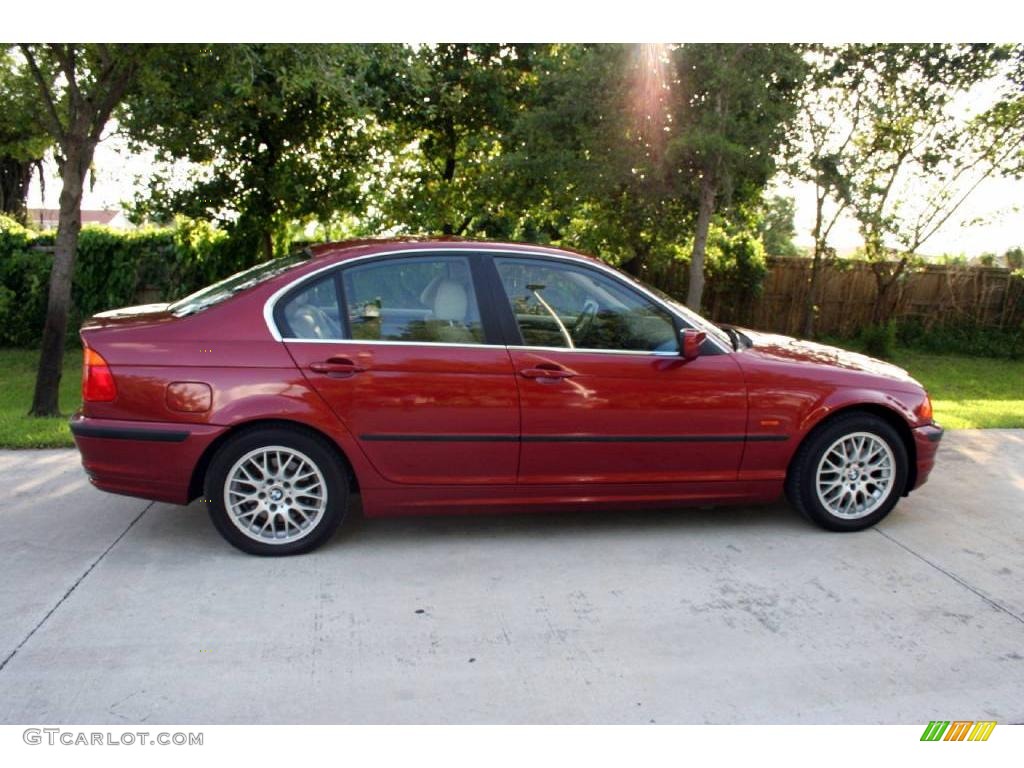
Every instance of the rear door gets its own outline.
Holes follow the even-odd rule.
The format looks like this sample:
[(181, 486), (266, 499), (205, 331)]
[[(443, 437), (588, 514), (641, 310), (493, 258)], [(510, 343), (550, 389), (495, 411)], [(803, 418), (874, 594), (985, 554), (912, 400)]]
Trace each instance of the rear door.
[(572, 261), (540, 257), (494, 256), (493, 263), (503, 295), (506, 327), (520, 336), (510, 350), (521, 400), (522, 434), (519, 481), (523, 484), (714, 482), (736, 480), (746, 429), (746, 393), (741, 371), (733, 359), (708, 343), (702, 356), (686, 362), (679, 354), (679, 321), (644, 294), (599, 268)]
[(279, 301), (274, 314), (288, 349), (310, 382), (356, 438), (372, 465), (390, 482), (412, 484), (514, 484), (518, 458), (519, 422), (518, 394), (508, 352), (497, 335), (492, 306), (481, 307), (481, 267), (476, 254), (419, 252), (357, 261), (299, 286)]

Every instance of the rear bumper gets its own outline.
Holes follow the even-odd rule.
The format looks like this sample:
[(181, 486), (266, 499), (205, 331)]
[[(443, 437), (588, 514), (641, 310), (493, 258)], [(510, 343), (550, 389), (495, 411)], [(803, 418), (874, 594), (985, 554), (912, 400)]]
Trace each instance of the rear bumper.
[(912, 490), (917, 488), (924, 484), (933, 469), (936, 455), (944, 430), (936, 423), (912, 429), (915, 441), (917, 461), (916, 466), (916, 477)]
[(193, 473), (204, 451), (226, 428), (218, 426), (89, 418), (77, 413), (71, 420), (70, 429), (82, 458), (82, 464), (93, 485), (104, 491), (179, 504), (189, 502), (189, 489)]

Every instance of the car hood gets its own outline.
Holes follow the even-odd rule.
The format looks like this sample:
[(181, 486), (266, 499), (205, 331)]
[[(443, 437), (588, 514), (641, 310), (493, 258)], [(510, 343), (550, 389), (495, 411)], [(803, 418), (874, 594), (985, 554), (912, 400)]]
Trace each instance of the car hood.
[(763, 333), (745, 329), (738, 329), (753, 342), (753, 347), (744, 351), (743, 355), (751, 355), (765, 360), (809, 364), (821, 369), (832, 369), (838, 372), (847, 372), (866, 375), (903, 385), (903, 388), (921, 388), (920, 384), (905, 370), (892, 364), (858, 353), (832, 346), (776, 334)]

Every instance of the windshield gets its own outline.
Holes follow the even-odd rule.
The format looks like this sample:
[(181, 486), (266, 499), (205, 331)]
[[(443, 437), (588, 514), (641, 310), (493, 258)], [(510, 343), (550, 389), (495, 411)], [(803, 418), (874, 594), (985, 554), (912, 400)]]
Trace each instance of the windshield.
[(311, 257), (309, 251), (304, 251), (263, 262), (235, 274), (185, 297), (169, 305), (168, 310), (179, 317), (194, 313), (216, 304), (243, 290), (247, 289), (276, 276)]
[(632, 278), (646, 289), (660, 298), (685, 319), (690, 325), (699, 330), (704, 330), (732, 350), (733, 345), (728, 334), (718, 326), (699, 315), (663, 291), (642, 281)]

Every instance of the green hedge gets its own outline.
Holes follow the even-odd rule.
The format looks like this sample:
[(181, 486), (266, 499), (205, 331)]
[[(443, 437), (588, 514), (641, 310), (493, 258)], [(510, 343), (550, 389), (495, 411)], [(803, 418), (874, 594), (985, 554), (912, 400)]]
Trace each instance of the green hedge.
[[(168, 228), (151, 228), (125, 232), (98, 227), (87, 227), (81, 232), (72, 288), (73, 306), (68, 329), (69, 340), (75, 340), (82, 319), (96, 312), (137, 303), (144, 298), (161, 301), (177, 299), (258, 261), (258, 250), (252, 244), (232, 238), (207, 224), (183, 219)], [(38, 348), (44, 321), (54, 233), (32, 231), (0, 215), (0, 347)], [(858, 342), (883, 357), (896, 344), (926, 351), (1013, 358), (1024, 357), (1024, 327), (998, 331), (956, 323), (926, 330), (913, 321), (901, 321), (887, 328), (870, 331)], [(758, 291), (766, 271), (763, 249), (758, 241), (742, 233), (734, 236), (716, 230), (709, 242), (707, 268), (714, 290), (709, 290), (710, 301), (724, 314), (735, 316), (737, 307)], [(685, 294), (684, 268), (653, 270), (645, 278), (679, 297)]]
[[(72, 287), (72, 311), (69, 323), (69, 339), (75, 338), (82, 319), (98, 311), (135, 304), (146, 291), (156, 300), (163, 301), (181, 297), (252, 263), (254, 254), (235, 245), (224, 233), (205, 224), (182, 220), (170, 228), (152, 228), (123, 232), (100, 227), (86, 227), (81, 231)], [(34, 347), (38, 345), (45, 317), (54, 232), (36, 233), (7, 218), (0, 217), (0, 347)]]
[(1018, 359), (1024, 358), (1024, 324), (1011, 328), (991, 328), (967, 322), (951, 322), (945, 325), (926, 328), (919, 322), (912, 320), (905, 320), (895, 324), (895, 342), (901, 346), (919, 351), (941, 354), (955, 354), (967, 356)]

